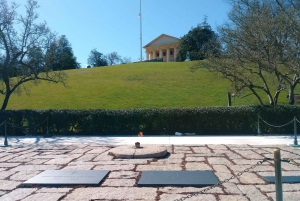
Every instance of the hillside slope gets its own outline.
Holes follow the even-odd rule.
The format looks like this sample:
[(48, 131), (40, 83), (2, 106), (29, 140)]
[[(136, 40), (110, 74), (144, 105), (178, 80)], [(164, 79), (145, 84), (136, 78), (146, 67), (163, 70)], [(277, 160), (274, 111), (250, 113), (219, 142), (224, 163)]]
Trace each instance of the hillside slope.
[[(61, 84), (54, 84), (42, 82), (38, 85), (29, 84), (30, 92), (29, 96), (24, 93), (20, 96), (16, 94), (12, 95), (7, 109), (93, 109), (104, 108), (109, 109), (132, 108), (152, 108), (187, 107), (218, 106), (227, 106), (227, 92), (229, 89), (229, 82), (204, 69), (200, 69), (192, 73), (189, 68), (194, 62), (165, 62), (163, 63), (137, 63), (87, 69), (68, 70), (67, 89)], [(232, 105), (249, 105), (258, 103), (254, 96), (248, 96), (242, 99), (236, 98), (232, 99)], [(287, 92), (283, 92), (281, 96), (280, 102), (285, 104), (287, 101), (286, 96)], [(4, 98), (1, 97), (0, 102)]]

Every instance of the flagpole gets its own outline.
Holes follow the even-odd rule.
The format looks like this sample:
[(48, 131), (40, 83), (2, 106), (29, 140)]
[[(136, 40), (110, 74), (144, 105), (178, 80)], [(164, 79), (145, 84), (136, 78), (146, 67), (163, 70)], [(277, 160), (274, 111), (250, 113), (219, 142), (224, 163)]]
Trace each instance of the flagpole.
[(140, 1), (140, 62), (142, 62), (142, 20), (141, 5), (141, 0)]

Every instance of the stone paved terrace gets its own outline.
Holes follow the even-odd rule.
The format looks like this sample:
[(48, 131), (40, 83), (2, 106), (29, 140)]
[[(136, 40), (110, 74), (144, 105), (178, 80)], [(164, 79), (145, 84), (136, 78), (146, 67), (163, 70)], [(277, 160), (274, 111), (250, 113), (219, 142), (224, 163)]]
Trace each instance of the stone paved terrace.
[[(168, 158), (160, 159), (115, 159), (107, 154), (111, 148), (119, 145), (73, 144), (65, 145), (52, 143), (51, 145), (43, 144), (32, 145), (26, 144), (3, 148), (0, 148), (0, 201), (7, 201), (65, 201), (112, 200), (116, 201), (125, 200), (153, 200), (166, 201), (178, 199), (191, 193), (199, 191), (204, 188), (182, 187), (137, 187), (138, 178), (143, 170), (212, 170), (220, 181), (227, 179), (256, 163), (266, 157), (273, 157), (273, 148), (280, 148), (282, 158), (291, 158), (300, 164), (300, 149), (287, 146), (283, 144), (277, 145), (219, 144), (177, 145), (165, 144), (170, 154)], [(185, 200), (192, 201), (200, 200), (209, 201), (256, 201), (275, 200), (275, 184), (269, 184), (263, 180), (261, 176), (274, 176), (274, 167), (272, 161), (268, 161), (239, 177), (209, 191), (205, 193)], [(47, 169), (56, 170), (97, 170), (106, 169), (111, 171), (99, 186), (95, 187), (76, 186), (58, 187), (60, 188), (35, 186), (25, 188), (20, 186), (21, 183)], [(285, 201), (300, 201), (300, 184), (283, 184), (283, 196)], [(300, 176), (300, 168), (292, 164), (282, 163), (282, 176)]]

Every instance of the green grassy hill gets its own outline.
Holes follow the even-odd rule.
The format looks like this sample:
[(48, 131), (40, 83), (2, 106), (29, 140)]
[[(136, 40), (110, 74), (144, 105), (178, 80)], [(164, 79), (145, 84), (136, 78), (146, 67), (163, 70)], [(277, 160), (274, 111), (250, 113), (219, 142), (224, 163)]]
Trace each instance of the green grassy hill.
[[(227, 92), (229, 89), (229, 82), (213, 73), (209, 72), (205, 69), (200, 69), (192, 73), (189, 68), (194, 62), (165, 62), (163, 63), (140, 63), (126, 64), (108, 67), (103, 67), (87, 69), (68, 70), (67, 89), (61, 84), (54, 84), (42, 82), (38, 85), (29, 84), (30, 94), (29, 96), (24, 93), (20, 96), (16, 94), (12, 95), (8, 105), (7, 109), (93, 109), (104, 108), (109, 109), (132, 108), (158, 108), (181, 107), (223, 106), (227, 106)], [(232, 99), (232, 105), (248, 105), (259, 104), (253, 95), (240, 99), (236, 97)], [(286, 91), (281, 94), (280, 103), (287, 104)], [(263, 99), (267, 102), (265, 95)]]

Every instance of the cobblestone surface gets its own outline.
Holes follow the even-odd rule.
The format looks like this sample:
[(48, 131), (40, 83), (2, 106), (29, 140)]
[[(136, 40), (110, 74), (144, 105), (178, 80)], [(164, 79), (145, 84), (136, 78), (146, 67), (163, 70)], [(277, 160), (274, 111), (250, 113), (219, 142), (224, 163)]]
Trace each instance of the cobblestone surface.
[[(79, 201), (100, 200), (121, 201), (125, 200), (164, 201), (179, 199), (205, 188), (181, 187), (137, 187), (138, 180), (142, 171), (149, 170), (180, 170), (184, 171), (195, 170), (212, 170), (220, 181), (227, 179), (260, 161), (265, 157), (273, 157), (274, 148), (281, 148), (283, 158), (291, 158), (300, 163), (300, 149), (281, 145), (208, 145), (166, 146), (170, 153), (166, 158), (129, 159), (117, 159), (107, 153), (114, 147), (79, 145), (43, 146), (31, 146), (0, 148), (0, 201), (33, 201), (37, 200), (50, 201)], [(219, 187), (210, 190), (205, 194), (201, 194), (185, 200), (190, 201), (202, 200), (209, 201), (271, 201), (276, 199), (275, 186), (263, 180), (261, 176), (274, 176), (274, 161), (267, 161), (239, 177), (233, 179)], [(98, 186), (88, 187), (82, 185), (76, 186), (48, 187), (43, 186), (25, 187), (20, 184), (45, 170), (61, 170), (59, 169), (78, 170), (110, 170), (110, 172)], [(293, 201), (298, 201), (300, 193), (300, 184), (283, 184), (283, 194), (284, 200)], [(300, 168), (292, 164), (282, 163), (282, 176), (300, 176)]]

